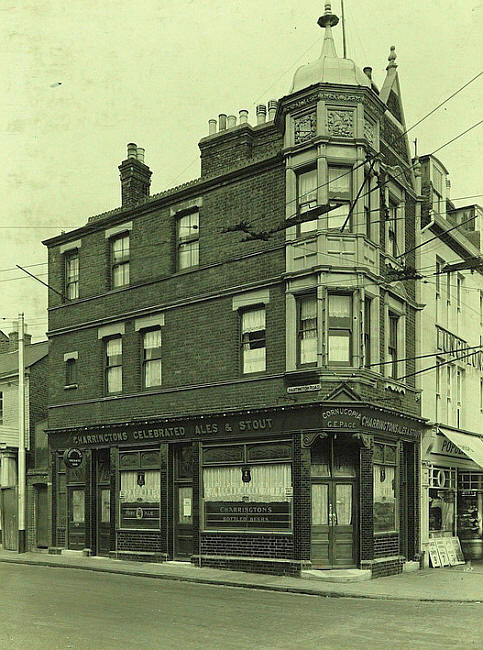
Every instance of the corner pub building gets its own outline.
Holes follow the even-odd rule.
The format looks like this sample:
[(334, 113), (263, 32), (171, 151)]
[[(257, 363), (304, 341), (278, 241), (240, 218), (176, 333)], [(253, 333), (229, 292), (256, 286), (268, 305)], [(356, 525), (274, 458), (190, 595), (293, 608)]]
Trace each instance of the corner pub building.
[[(419, 416), (419, 393), (413, 376), (417, 311), (413, 283), (394, 280), (402, 270), (396, 251), (413, 249), (420, 193), (409, 155), (394, 48), (381, 90), (351, 60), (338, 58), (331, 31), (338, 21), (328, 4), (318, 22), (325, 32), (321, 58), (297, 71), (289, 95), (257, 108), (257, 125), (249, 124), (245, 109), (236, 117), (221, 114), (200, 142), (202, 177), (158, 194), (150, 195), (151, 171), (144, 161), (144, 150), (131, 143), (120, 167), (122, 207), (89, 219), (85, 226), (45, 241), (49, 251), (49, 285), (59, 292), (49, 296), (49, 437), (53, 496), (52, 553), (70, 549), (119, 558), (152, 561), (186, 560), (200, 566), (294, 575), (308, 568), (361, 568), (377, 576), (401, 572), (405, 562), (418, 559), (419, 441), (424, 422)], [(414, 252), (405, 261), (414, 265)]]

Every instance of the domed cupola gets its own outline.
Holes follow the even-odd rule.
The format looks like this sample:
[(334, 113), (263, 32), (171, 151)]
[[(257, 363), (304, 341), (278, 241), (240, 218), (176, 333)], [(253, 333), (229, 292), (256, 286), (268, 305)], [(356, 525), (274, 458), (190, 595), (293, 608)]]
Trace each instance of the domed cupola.
[(296, 92), (318, 83), (347, 85), (371, 88), (371, 82), (367, 75), (360, 70), (352, 60), (338, 57), (335, 48), (332, 32), (332, 26), (338, 25), (339, 19), (331, 10), (331, 4), (326, 2), (324, 15), (319, 18), (318, 23), (321, 27), (326, 29), (320, 58), (316, 61), (300, 67), (295, 73), (290, 93)]

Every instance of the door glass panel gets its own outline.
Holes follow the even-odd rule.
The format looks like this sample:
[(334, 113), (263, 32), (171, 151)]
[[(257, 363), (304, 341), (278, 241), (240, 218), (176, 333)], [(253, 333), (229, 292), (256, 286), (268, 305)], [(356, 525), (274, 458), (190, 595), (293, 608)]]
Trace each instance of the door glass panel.
[(328, 525), (328, 484), (312, 484), (312, 526), (321, 525)]
[(311, 447), (311, 475), (321, 477), (330, 477), (329, 452), (329, 439), (321, 439)]
[(72, 519), (73, 523), (84, 523), (85, 517), (85, 508), (84, 489), (76, 489), (72, 491)]
[(101, 489), (101, 523), (110, 523), (110, 489)]
[(192, 487), (178, 487), (178, 523), (183, 524), (192, 524)]
[(352, 521), (352, 484), (335, 484), (335, 502), (334, 506), (335, 514), (335, 521), (337, 525), (351, 525)]
[(333, 465), (333, 475), (339, 477), (355, 477), (356, 475), (355, 463), (356, 457), (354, 446), (351, 442), (342, 440), (338, 437), (333, 443), (334, 458)]

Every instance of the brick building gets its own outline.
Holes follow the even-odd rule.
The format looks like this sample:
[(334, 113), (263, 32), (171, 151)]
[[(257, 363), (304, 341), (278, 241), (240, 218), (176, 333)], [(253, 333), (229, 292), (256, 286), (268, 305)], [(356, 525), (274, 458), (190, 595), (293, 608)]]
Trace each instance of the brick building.
[(5, 550), (34, 550), (48, 547), (50, 543), (49, 522), (48, 470), (47, 425), (47, 366), (48, 341), (31, 344), (31, 335), (25, 335), (25, 422), (27, 456), (26, 461), (26, 529), (25, 540), (19, 539), (18, 526), (18, 459), (19, 437), (19, 389), (18, 332), (15, 331), (7, 335), (0, 331), (0, 542)]
[(459, 537), (466, 560), (483, 558), (483, 354), (481, 350), (483, 331), (483, 266), (481, 234), (483, 226), (483, 209), (475, 204), (456, 208), (450, 197), (449, 174), (442, 162), (434, 156), (420, 156), (423, 203), (421, 242), (430, 244), (421, 246), (419, 265), (425, 274), (433, 274), (423, 283), (418, 283), (425, 308), (421, 314), (421, 350), (435, 355), (419, 360), (422, 394), (422, 414), (433, 423), (422, 439), (421, 544), (425, 556), (425, 563), (429, 563), (429, 552), (450, 537)]
[(386, 80), (379, 92), (367, 67), (363, 73), (351, 60), (337, 58), (331, 30), (338, 21), (328, 5), (318, 24), (326, 31), (320, 59), (297, 70), (289, 95), (257, 107), (257, 125), (249, 125), (246, 111), (209, 121), (209, 135), (200, 141), (201, 178), (150, 196), (151, 171), (144, 161), (144, 150), (131, 143), (120, 167), (122, 207), (89, 219), (84, 227), (45, 241), (49, 251), (49, 284), (64, 296), (49, 294), (50, 375), (49, 442), (52, 463), (53, 551), (68, 548), (116, 557), (154, 560), (185, 559), (200, 565), (297, 575), (308, 567), (359, 567), (380, 575), (401, 571), (405, 561), (414, 559), (418, 551), (418, 452), (422, 422), (414, 372), (416, 305), (413, 284), (405, 279), (416, 258), (409, 253), (404, 267), (397, 255), (415, 246), (419, 202), (408, 148), (394, 48), (389, 57)]

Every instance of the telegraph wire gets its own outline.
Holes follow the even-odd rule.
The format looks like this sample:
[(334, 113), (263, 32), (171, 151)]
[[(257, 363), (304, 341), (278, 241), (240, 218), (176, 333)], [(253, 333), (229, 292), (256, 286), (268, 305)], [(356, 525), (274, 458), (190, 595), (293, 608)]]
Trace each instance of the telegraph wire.
[(427, 372), (451, 363), (455, 363), (456, 361), (463, 360), (469, 357), (474, 356), (479, 353), (478, 349), (477, 351), (463, 356), (454, 358), (435, 365), (428, 368), (422, 369), (412, 373), (396, 378), (399, 381), (409, 378), (422, 373)]

